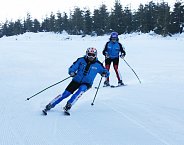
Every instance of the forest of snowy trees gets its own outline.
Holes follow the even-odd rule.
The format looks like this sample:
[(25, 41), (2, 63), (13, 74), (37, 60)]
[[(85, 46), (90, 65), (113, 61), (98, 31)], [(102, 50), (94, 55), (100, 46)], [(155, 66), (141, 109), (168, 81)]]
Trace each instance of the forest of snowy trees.
[(169, 6), (167, 2), (154, 3), (153, 0), (144, 5), (140, 4), (138, 10), (132, 10), (128, 7), (123, 7), (121, 3), (117, 0), (115, 0), (114, 5), (110, 12), (107, 9), (107, 7), (104, 3), (92, 12), (88, 9), (84, 8), (82, 11), (80, 7), (75, 7), (69, 15), (65, 12), (62, 13), (58, 11), (55, 15), (52, 11), (49, 17), (45, 17), (41, 23), (37, 18), (32, 18), (30, 13), (27, 13), (27, 17), (24, 19), (19, 19), (15, 21), (7, 21), (0, 24), (0, 37), (7, 36), (17, 35), (22, 34), (26, 32), (35, 32), (33, 33), (42, 32), (50, 32), (61, 33), (64, 29), (68, 34), (75, 35), (102, 35), (107, 34), (113, 31), (116, 31), (120, 34), (131, 33), (136, 32), (147, 33), (151, 31), (163, 36), (171, 35), (178, 33), (182, 33), (184, 25), (184, 5), (182, 2), (178, 1), (175, 2), (174, 6)]

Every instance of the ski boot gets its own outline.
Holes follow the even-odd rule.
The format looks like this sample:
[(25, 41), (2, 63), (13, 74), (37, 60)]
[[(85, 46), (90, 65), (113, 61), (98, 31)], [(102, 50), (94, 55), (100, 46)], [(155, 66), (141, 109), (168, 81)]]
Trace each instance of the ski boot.
[(42, 110), (42, 111), (44, 115), (47, 115), (47, 111), (49, 111), (52, 107), (52, 106), (49, 102), (48, 106), (47, 104), (44, 110)]
[(69, 103), (67, 103), (63, 109), (64, 110), (64, 114), (69, 116), (70, 115), (69, 111), (71, 108), (73, 106)]
[(104, 87), (106, 87), (110, 86), (110, 84), (108, 80), (107, 79), (104, 83)]
[(123, 80), (119, 80), (118, 82), (118, 86), (122, 86), (123, 85), (124, 87), (125, 84), (121, 81)]

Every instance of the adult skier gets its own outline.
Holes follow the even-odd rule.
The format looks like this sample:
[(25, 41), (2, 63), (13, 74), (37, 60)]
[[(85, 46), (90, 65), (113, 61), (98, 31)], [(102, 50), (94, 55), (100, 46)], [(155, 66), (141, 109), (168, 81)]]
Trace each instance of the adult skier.
[(91, 87), (95, 78), (97, 74), (98, 73), (102, 75), (103, 77), (107, 77), (109, 76), (109, 72), (97, 58), (97, 52), (96, 48), (93, 48), (91, 47), (87, 49), (86, 54), (84, 57), (81, 57), (76, 60), (69, 68), (68, 72), (71, 77), (73, 77), (72, 81), (71, 81), (62, 94), (60, 94), (55, 98), (47, 105), (43, 111), (44, 114), (47, 115), (47, 111), (54, 107), (64, 99), (68, 97), (72, 94), (73, 94), (69, 100), (68, 99), (67, 103), (63, 109), (64, 109), (65, 114), (70, 115), (69, 112), (69, 111), (74, 104), (82, 95), (85, 92)]
[[(102, 52), (105, 57), (105, 66), (107, 70), (111, 70), (110, 69), (111, 62), (113, 62), (113, 66), (118, 80), (118, 85), (124, 85), (124, 83), (122, 81), (121, 75), (119, 71), (118, 70), (119, 61), (119, 57), (124, 58), (126, 54), (125, 50), (121, 43), (119, 42), (118, 33), (116, 32), (112, 32), (110, 36), (109, 40), (106, 44), (104, 49), (103, 52)], [(104, 83), (104, 86), (110, 86), (109, 79), (109, 77), (107, 77)]]

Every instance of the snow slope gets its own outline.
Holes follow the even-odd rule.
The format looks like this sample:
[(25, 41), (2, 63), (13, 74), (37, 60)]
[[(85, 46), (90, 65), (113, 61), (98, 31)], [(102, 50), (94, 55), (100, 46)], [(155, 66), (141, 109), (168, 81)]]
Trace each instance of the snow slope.
[[(92, 37), (70, 36), (66, 34), (40, 33), (36, 34), (28, 33), (19, 36), (5, 37), (0, 39), (0, 101), (0, 145), (183, 145), (184, 143), (184, 95), (184, 48), (184, 35), (179, 35), (164, 38), (155, 35), (143, 34), (121, 35), (120, 40), (126, 48), (127, 55), (125, 59), (136, 72), (143, 84), (140, 84), (131, 69), (127, 66), (123, 60), (120, 60), (120, 72), (122, 73), (123, 81), (129, 86), (111, 89), (105, 88), (100, 88), (94, 106), (90, 105), (93, 99), (96, 90), (93, 88), (84, 94), (72, 108), (70, 117), (63, 115), (61, 107), (65, 105), (67, 99), (62, 102), (49, 112), (48, 116), (42, 116), (41, 111), (49, 101), (62, 92), (71, 80), (70, 79), (42, 93), (28, 101), (24, 101), (29, 97), (43, 89), (67, 77), (68, 67), (79, 57), (84, 55), (87, 48), (92, 46), (97, 48), (99, 60), (103, 61), (104, 58), (101, 53), (106, 42), (109, 36), (97, 37)], [(117, 82), (113, 69), (111, 70), (110, 84), (116, 84)], [(94, 86), (98, 85), (101, 76), (98, 75), (94, 83)]]

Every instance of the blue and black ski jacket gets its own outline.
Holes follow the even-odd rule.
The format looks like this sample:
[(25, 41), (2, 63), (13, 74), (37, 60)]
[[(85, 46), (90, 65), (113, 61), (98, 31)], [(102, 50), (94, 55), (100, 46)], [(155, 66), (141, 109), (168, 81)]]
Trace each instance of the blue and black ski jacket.
[(106, 55), (106, 54), (110, 57), (108, 58), (114, 59), (115, 58), (119, 58), (119, 53), (123, 53), (126, 54), (124, 49), (121, 43), (117, 42), (119, 41), (115, 42), (110, 41), (108, 42), (107, 42), (104, 49), (102, 53), (104, 54), (102, 55)]
[(77, 74), (73, 77), (73, 81), (83, 84), (87, 84), (88, 86), (92, 86), (94, 80), (97, 74), (98, 73), (102, 75), (104, 72), (105, 76), (105, 77), (109, 77), (109, 72), (108, 70), (104, 68), (103, 64), (99, 61), (98, 60), (97, 58), (93, 61), (92, 62), (87, 59), (85, 55), (84, 57), (78, 58), (69, 69), (68, 73), (71, 74), (71, 72), (73, 72)]

